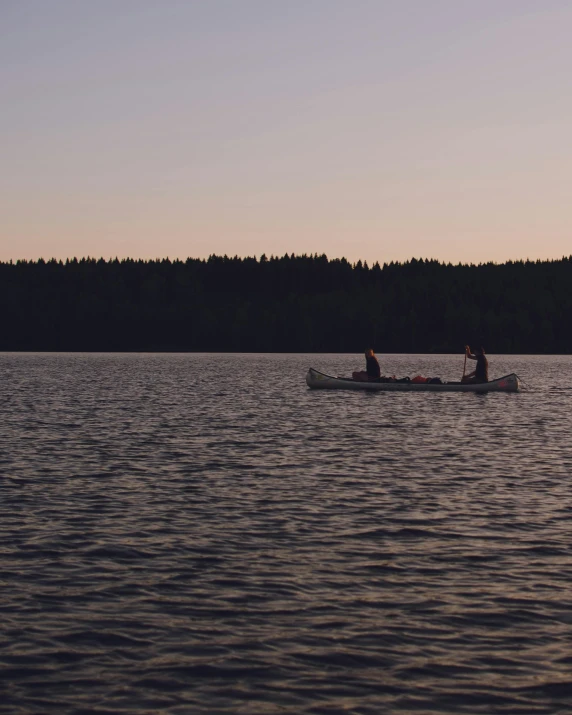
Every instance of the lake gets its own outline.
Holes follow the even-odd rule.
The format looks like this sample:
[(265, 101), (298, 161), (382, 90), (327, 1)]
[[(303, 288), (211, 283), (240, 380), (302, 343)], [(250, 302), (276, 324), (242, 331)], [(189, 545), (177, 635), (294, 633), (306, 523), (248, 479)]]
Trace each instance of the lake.
[[(4, 354), (0, 354), (0, 713), (211, 715), (215, 713), (306, 714), (569, 713), (572, 709), (572, 356), (489, 356), (490, 379), (515, 371), (529, 388), (518, 394), (310, 391), (304, 382), (308, 366), (336, 375), (364, 368), (364, 355), (94, 354)], [(464, 366), (462, 355), (379, 355), (383, 373), (459, 379)]]

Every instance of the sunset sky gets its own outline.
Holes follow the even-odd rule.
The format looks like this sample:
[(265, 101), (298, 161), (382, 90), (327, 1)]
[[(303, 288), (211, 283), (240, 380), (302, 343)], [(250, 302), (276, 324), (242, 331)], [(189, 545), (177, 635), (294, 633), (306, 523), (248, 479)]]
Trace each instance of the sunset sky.
[(572, 2), (561, 0), (0, 0), (0, 260), (45, 257), (206, 257), (210, 254), (244, 255), (316, 253), (371, 262), (426, 257), (455, 262), (481, 262), (523, 258), (558, 258), (572, 253)]

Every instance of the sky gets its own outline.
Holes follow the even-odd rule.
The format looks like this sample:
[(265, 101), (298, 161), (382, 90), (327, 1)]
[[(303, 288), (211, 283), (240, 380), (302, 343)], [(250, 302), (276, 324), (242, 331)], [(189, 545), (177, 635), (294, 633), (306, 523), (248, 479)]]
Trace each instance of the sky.
[(426, 257), (454, 263), (556, 258), (572, 254), (572, 2), (563, 0), (104, 0), (0, 0), (0, 260), (81, 257), (186, 258), (212, 255), (249, 256), (316, 253), (373, 263)]

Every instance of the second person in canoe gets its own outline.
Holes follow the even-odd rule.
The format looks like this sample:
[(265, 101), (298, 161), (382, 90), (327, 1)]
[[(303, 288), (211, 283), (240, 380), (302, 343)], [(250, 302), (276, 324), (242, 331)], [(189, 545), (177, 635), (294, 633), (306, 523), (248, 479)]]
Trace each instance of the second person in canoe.
[(462, 381), (464, 383), (484, 383), (488, 382), (488, 361), (486, 357), (484, 349), (481, 347), (474, 350), (472, 354), (468, 345), (465, 348), (467, 358), (478, 361), (474, 371), (468, 374), (463, 376)]
[(380, 379), (381, 373), (380, 366), (372, 348), (368, 348), (365, 352), (366, 364), (366, 370), (353, 372), (352, 376), (355, 381), (372, 381)]

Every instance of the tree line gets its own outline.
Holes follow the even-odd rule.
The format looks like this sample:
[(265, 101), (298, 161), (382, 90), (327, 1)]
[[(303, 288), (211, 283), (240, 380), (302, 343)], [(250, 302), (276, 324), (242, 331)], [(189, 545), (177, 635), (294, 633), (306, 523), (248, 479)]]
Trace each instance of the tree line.
[(77, 259), (0, 262), (0, 301), (4, 325), (0, 335), (0, 350), (100, 351), (360, 352), (369, 344), (378, 352), (460, 352), (465, 344), (482, 343), (490, 353), (571, 353), (572, 283), (572, 256), (550, 261), (513, 261), (502, 264), (454, 265), (431, 260), (367, 264), (317, 255), (291, 255), (267, 258), (212, 256), (207, 259), (111, 260), (88, 258)]

